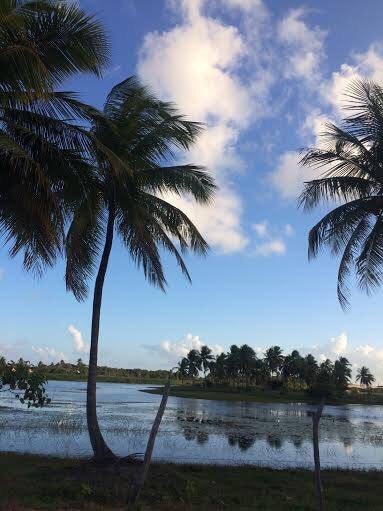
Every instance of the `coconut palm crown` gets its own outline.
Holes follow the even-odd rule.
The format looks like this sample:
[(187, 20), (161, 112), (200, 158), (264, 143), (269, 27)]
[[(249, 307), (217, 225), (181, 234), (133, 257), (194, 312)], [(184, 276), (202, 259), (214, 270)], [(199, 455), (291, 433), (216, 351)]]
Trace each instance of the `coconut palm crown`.
[(328, 247), (332, 255), (340, 257), (337, 284), (337, 294), (343, 309), (348, 306), (350, 297), (349, 280), (354, 270), (359, 288), (368, 293), (380, 286), (383, 279), (383, 90), (381, 86), (367, 81), (355, 81), (346, 92), (348, 115), (339, 126), (328, 124), (326, 130), (320, 138), (323, 143), (320, 147), (307, 150), (301, 164), (322, 170), (322, 176), (306, 183), (300, 201), (304, 208), (310, 210), (320, 205), (337, 202), (339, 204), (322, 218), (309, 232), (309, 257), (316, 257), (322, 247)]
[(81, 104), (74, 94), (57, 90), (63, 81), (78, 73), (87, 72), (99, 75), (108, 60), (108, 45), (103, 28), (98, 21), (87, 15), (78, 5), (46, 0), (31, 1), (13, 0), (0, 0), (0, 151), (2, 170), (0, 178), (0, 235), (9, 246), (11, 255), (24, 254), (24, 267), (41, 272), (44, 265), (53, 263), (62, 246), (66, 212), (78, 198), (81, 188), (91, 186), (92, 168), (87, 161), (91, 148), (90, 140), (75, 123), (95, 114), (95, 110)]

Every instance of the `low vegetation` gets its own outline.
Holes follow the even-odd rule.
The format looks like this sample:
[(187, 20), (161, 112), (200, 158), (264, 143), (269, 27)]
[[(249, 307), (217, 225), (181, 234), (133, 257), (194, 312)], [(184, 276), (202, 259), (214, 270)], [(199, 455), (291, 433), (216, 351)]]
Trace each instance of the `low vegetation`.
[[(303, 470), (278, 470), (250, 467), (226, 467), (190, 465), (153, 464), (137, 510), (143, 511), (240, 510), (270, 510), (309, 511), (315, 509), (314, 498), (313, 473)], [(40, 510), (101, 510), (106, 511), (128, 509), (126, 505), (131, 481), (131, 465), (119, 466), (114, 465), (101, 469), (92, 463), (83, 461), (11, 454), (0, 454), (0, 471), (2, 478), (0, 489), (0, 507), (3, 511)], [(326, 510), (331, 511), (339, 510), (356, 511), (362, 509), (373, 511), (381, 510), (383, 491), (380, 472), (357, 472), (332, 470), (323, 472)]]

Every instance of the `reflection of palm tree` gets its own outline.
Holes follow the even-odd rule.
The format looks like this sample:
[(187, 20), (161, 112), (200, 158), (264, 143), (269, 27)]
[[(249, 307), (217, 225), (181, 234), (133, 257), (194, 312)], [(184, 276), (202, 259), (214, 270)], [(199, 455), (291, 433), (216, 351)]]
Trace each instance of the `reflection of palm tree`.
[(206, 443), (209, 439), (209, 434), (205, 431), (198, 431), (197, 434), (197, 442), (202, 445)]
[(292, 440), (292, 442), (295, 448), (299, 449), (301, 447), (303, 442), (303, 438), (299, 436), (294, 436)]
[(231, 432), (227, 434), (227, 438), (229, 446), (232, 447), (238, 446), (241, 451), (244, 452), (246, 451), (253, 446), (256, 440), (256, 434), (250, 433), (246, 435), (242, 435), (235, 433)]
[(269, 446), (275, 449), (279, 449), (282, 447), (283, 443), (283, 441), (281, 437), (273, 435), (267, 435), (266, 439)]
[(195, 440), (196, 436), (196, 430), (193, 428), (184, 428), (183, 431), (183, 435), (185, 439), (186, 440), (188, 441)]

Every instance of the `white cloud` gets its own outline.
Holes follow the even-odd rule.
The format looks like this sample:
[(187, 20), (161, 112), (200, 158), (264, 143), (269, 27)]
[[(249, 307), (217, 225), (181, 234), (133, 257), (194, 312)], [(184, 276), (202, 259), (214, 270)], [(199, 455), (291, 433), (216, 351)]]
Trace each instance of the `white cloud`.
[(38, 357), (39, 361), (46, 362), (56, 362), (62, 360), (66, 360), (66, 355), (62, 352), (57, 352), (54, 348), (46, 347), (38, 347), (32, 346), (32, 350)]
[(293, 226), (290, 224), (285, 224), (284, 229), (284, 231), (287, 236), (291, 236), (294, 235), (295, 232)]
[(223, 347), (217, 344), (211, 345), (201, 340), (200, 336), (189, 333), (182, 339), (178, 341), (163, 340), (159, 345), (150, 346), (146, 346), (147, 349), (153, 350), (159, 353), (173, 363), (178, 362), (180, 358), (185, 357), (191, 349), (200, 350), (203, 345), (208, 345), (214, 355), (218, 355), (224, 351)]
[(254, 255), (257, 255), (266, 257), (272, 255), (283, 255), (286, 251), (286, 245), (284, 241), (280, 239), (276, 239), (261, 243), (256, 245)]
[(267, 219), (253, 224), (252, 227), (256, 234), (256, 238), (257, 238), (253, 255), (267, 257), (273, 255), (283, 255), (287, 249), (286, 243), (284, 238), (293, 235), (294, 231), (290, 224), (286, 224), (281, 228), (272, 226)]
[(287, 78), (301, 79), (311, 85), (317, 83), (320, 78), (320, 73), (321, 63), (324, 57), (324, 53), (323, 46), (326, 33), (318, 27), (310, 27), (303, 19), (306, 13), (305, 9), (301, 8), (297, 8), (291, 10), (287, 16), (280, 21), (277, 28), (277, 35), (288, 51), (284, 71)]
[(360, 345), (360, 346), (356, 348), (356, 351), (361, 353), (361, 354), (365, 356), (369, 356), (374, 350), (375, 349), (371, 346), (367, 344), (365, 345)]
[(89, 344), (85, 342), (81, 333), (74, 325), (69, 325), (68, 327), (68, 331), (72, 338), (73, 347), (73, 351), (76, 353), (89, 353)]
[[(203, 12), (208, 3), (202, 0), (191, 2), (170, 2), (181, 22), (171, 29), (162, 33), (153, 32), (146, 35), (139, 54), (138, 73), (144, 81), (152, 86), (162, 98), (174, 101), (183, 113), (192, 119), (205, 122), (207, 128), (187, 158), (206, 166), (216, 178), (219, 188), (214, 203), (207, 208), (197, 206), (185, 198), (170, 199), (186, 210), (211, 245), (220, 252), (227, 253), (241, 251), (250, 243), (241, 225), (243, 207), (241, 198), (232, 185), (230, 177), (245, 167), (238, 153), (237, 146), (238, 138), (249, 125), (265, 113), (264, 101), (257, 101), (259, 90), (266, 91), (270, 83), (270, 75), (257, 72), (256, 55), (252, 53), (248, 37), (249, 31), (245, 30), (241, 33), (237, 27), (230, 25), (216, 17), (210, 17)], [(256, 12), (264, 16), (263, 2), (252, 0), (222, 0), (222, 5), (227, 8), (238, 8), (243, 12)], [(239, 71), (245, 65), (246, 83)]]
[(269, 232), (268, 226), (268, 222), (269, 221), (265, 220), (259, 223), (255, 223), (253, 224), (253, 228), (258, 236), (262, 238), (267, 236)]
[(346, 333), (342, 332), (341, 334), (337, 336), (330, 339), (329, 348), (331, 353), (335, 355), (341, 355), (347, 353), (348, 345), (348, 337)]

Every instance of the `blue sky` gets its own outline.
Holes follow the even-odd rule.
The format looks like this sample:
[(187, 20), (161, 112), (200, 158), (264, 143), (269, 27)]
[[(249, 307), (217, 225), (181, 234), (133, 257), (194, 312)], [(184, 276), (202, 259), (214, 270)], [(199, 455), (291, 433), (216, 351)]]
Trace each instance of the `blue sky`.
[[(117, 241), (114, 246), (104, 293), (100, 346), (100, 363), (129, 367), (168, 368), (188, 349), (206, 343), (217, 352), (234, 344), (248, 343), (259, 351), (275, 343), (287, 350), (295, 348), (334, 358), (341, 354), (349, 357), (356, 366), (365, 363), (383, 378), (383, 348), (380, 316), (382, 293), (367, 297), (353, 290), (351, 311), (343, 313), (336, 299), (337, 262), (325, 254), (311, 264), (307, 260), (307, 232), (323, 211), (306, 214), (297, 209), (297, 198), (302, 182), (315, 174), (299, 168), (299, 148), (315, 144), (326, 118), (335, 121), (342, 116), (343, 90), (353, 78), (364, 77), (383, 82), (383, 39), (381, 28), (383, 5), (380, 1), (350, 2), (313, 2), (244, 0), (155, 0), (115, 0), (111, 3), (98, 0), (81, 0), (80, 5), (103, 19), (111, 38), (112, 62), (102, 79), (76, 77), (65, 88), (79, 91), (83, 99), (99, 108), (112, 85), (135, 73), (164, 99), (172, 99), (191, 119), (206, 122), (207, 129), (189, 155), (180, 155), (180, 160), (208, 166), (221, 186), (214, 205), (208, 209), (195, 208), (187, 199), (171, 199), (190, 214), (212, 246), (207, 259), (187, 258), (194, 282), (191, 286), (180, 276), (173, 261), (165, 256), (169, 286), (166, 295), (148, 285)], [(0, 350), (9, 358), (23, 356), (31, 360), (85, 359), (90, 332), (91, 300), (80, 304), (65, 291), (62, 262), (38, 281), (21, 270), (19, 260), (10, 260), (4, 250), (0, 254), (1, 323)]]

